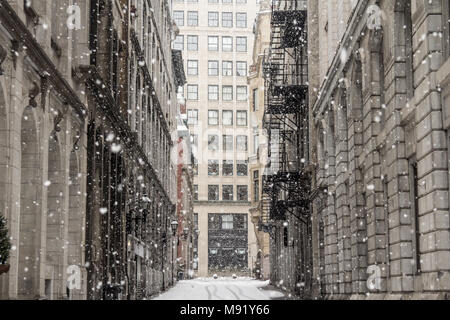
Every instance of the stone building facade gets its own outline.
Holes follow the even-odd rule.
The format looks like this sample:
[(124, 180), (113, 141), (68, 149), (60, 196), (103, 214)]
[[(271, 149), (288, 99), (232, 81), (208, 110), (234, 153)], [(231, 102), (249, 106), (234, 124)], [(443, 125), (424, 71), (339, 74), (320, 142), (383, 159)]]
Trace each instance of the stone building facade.
[(250, 214), (255, 231), (258, 248), (257, 260), (255, 276), (267, 280), (270, 276), (270, 252), (269, 235), (261, 229), (264, 222), (265, 224), (263, 209), (263, 184), (262, 179), (267, 163), (265, 155), (267, 148), (267, 135), (263, 128), (263, 122), (265, 107), (265, 86), (264, 63), (270, 44), (270, 33), (271, 9), (269, 1), (261, 1), (258, 14), (256, 18), (253, 31), (255, 35), (253, 50), (253, 59), (250, 67), (248, 79), (250, 97), (250, 124), (252, 136), (250, 140), (250, 148), (251, 152), (249, 158), (250, 182), (250, 199), (252, 206), (250, 209)]
[(0, 278), (1, 299), (144, 299), (174, 284), (174, 267), (175, 255), (172, 249), (173, 234), (170, 223), (176, 219), (176, 171), (171, 161), (172, 133), (176, 131), (177, 99), (179, 59), (174, 59), (170, 45), (173, 35), (170, 1), (165, 1), (35, 1), (0, 1), (0, 18), (3, 27), (0, 32), (1, 92), (1, 155), (0, 165), (1, 211), (7, 218), (13, 246), (10, 259), (11, 271)]
[(315, 293), (317, 297), (346, 299), (449, 298), (450, 283), (449, 167), (448, 82), (450, 69), (449, 50), (448, 1), (397, 1), (308, 1), (310, 50), (310, 85), (314, 92), (310, 94), (311, 115), (310, 150), (314, 170), (313, 181), (313, 236)]
[(80, 73), (85, 77), (89, 91), (88, 162), (88, 192), (87, 255), (90, 262), (88, 275), (90, 299), (145, 299), (174, 283), (174, 259), (172, 221), (176, 220), (176, 170), (170, 158), (173, 142), (172, 133), (176, 131), (176, 118), (178, 107), (175, 75), (177, 59), (173, 59), (170, 44), (173, 37), (171, 10), (168, 1), (118, 1), (97, 1), (91, 9), (91, 64), (81, 68)]
[[(7, 219), (12, 245), (9, 263), (11, 267), (10, 272), (0, 277), (0, 299), (59, 299), (63, 297), (82, 299), (86, 297), (86, 278), (84, 240), (87, 162), (86, 153), (86, 127), (88, 122), (87, 97), (82, 91), (84, 87), (72, 74), (72, 70), (88, 60), (87, 34), (80, 30), (59, 29), (61, 18), (56, 1), (45, 1), (38, 5), (24, 6), (24, 1), (0, 1), (0, 18), (2, 26), (0, 33), (0, 60), (1, 64), (0, 89), (1, 154), (0, 159), (0, 211)], [(82, 285), (67, 293), (66, 286), (68, 266), (76, 266)], [(85, 23), (87, 9), (81, 16)], [(78, 39), (73, 42), (67, 39)]]
[[(175, 0), (173, 4), (173, 17), (180, 31), (174, 43), (174, 48), (183, 51), (187, 76), (187, 84), (184, 89), (188, 115), (188, 124), (192, 136), (194, 155), (194, 180), (195, 198), (194, 209), (198, 219), (198, 266), (195, 274), (201, 277), (211, 276), (215, 274), (230, 275), (234, 274), (249, 275), (256, 261), (256, 240), (253, 226), (250, 218), (248, 153), (249, 141), (249, 95), (247, 83), (248, 67), (251, 63), (251, 58), (253, 39), (252, 28), (258, 7), (255, 0), (245, 1)], [(211, 219), (215, 219), (215, 223), (210, 223)]]

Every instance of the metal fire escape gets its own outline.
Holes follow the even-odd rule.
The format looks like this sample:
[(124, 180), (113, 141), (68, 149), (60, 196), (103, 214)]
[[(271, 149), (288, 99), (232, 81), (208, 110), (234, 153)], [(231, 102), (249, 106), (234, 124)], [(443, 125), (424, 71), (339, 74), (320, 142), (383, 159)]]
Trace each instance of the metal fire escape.
[(307, 12), (304, 5), (299, 4), (305, 1), (291, 0), (272, 1), (271, 40), (270, 46), (265, 56), (264, 68), (266, 87), (264, 126), (267, 131), (269, 140), (268, 151), (269, 162), (263, 177), (263, 193), (261, 206), (262, 212), (260, 226), (263, 231), (270, 232), (275, 222), (287, 220), (288, 216), (293, 216), (308, 225), (310, 186), (310, 174), (305, 170), (308, 160), (308, 61), (307, 32), (306, 28), (307, 20)]

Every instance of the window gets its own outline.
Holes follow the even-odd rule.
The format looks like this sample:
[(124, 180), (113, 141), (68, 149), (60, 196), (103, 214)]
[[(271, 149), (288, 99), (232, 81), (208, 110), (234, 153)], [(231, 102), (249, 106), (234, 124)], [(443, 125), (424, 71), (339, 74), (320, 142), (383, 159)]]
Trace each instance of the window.
[(182, 35), (178, 35), (180, 36), (176, 36), (175, 41), (173, 43), (173, 49), (178, 50), (184, 50), (184, 36)]
[(414, 234), (412, 246), (413, 250), (413, 257), (415, 264), (413, 268), (416, 274), (420, 274), (421, 270), (420, 257), (420, 240), (419, 209), (419, 197), (418, 188), (419, 184), (417, 167), (417, 163), (414, 158), (409, 160), (409, 167), (410, 189), (411, 209), (413, 216), (412, 223)]
[(222, 12), (222, 27), (232, 28), (233, 26), (233, 16), (232, 12)]
[(195, 155), (197, 155), (198, 145), (198, 134), (191, 134), (190, 136), (190, 140), (192, 147), (192, 153)]
[(244, 77), (248, 76), (247, 75), (247, 62), (239, 61), (237, 63), (236, 61), (236, 66), (237, 76)]
[(209, 85), (208, 88), (208, 99), (214, 101), (219, 99), (219, 87), (216, 85)]
[(247, 90), (247, 86), (237, 86), (237, 97), (236, 95), (237, 101), (247, 101), (248, 97)]
[(288, 247), (289, 243), (288, 242), (288, 227), (284, 227), (283, 232), (283, 237), (284, 247)]
[(198, 51), (198, 36), (194, 35), (188, 35), (187, 38), (187, 50), (190, 51)]
[(208, 50), (211, 51), (218, 51), (218, 37), (216, 36), (208, 36)]
[(222, 229), (225, 230), (233, 230), (233, 215), (222, 215)]
[(219, 25), (219, 13), (217, 12), (208, 12), (208, 26), (211, 27), (218, 27)]
[(259, 143), (259, 134), (254, 134), (253, 138), (254, 140), (254, 146), (253, 144), (254, 150), (253, 149), (255, 155), (256, 154), (258, 153)]
[[(247, 215), (243, 214), (238, 214), (240, 215), (234, 215), (234, 220), (235, 228), (238, 229), (243, 230), (247, 230), (248, 228), (247, 219)], [(239, 254), (244, 254), (248, 251), (245, 249), (239, 249), (237, 250)]]
[(222, 89), (222, 100), (225, 101), (232, 101), (233, 99), (233, 86), (223, 86)]
[(219, 186), (217, 185), (209, 185), (208, 188), (208, 201), (219, 201)]
[(236, 146), (237, 150), (243, 152), (247, 152), (248, 150), (248, 137), (244, 135), (238, 135), (236, 138)]
[(187, 74), (193, 76), (199, 75), (198, 74), (198, 60), (188, 60), (187, 67)]
[(232, 2), (232, 0), (222, 0), (222, 3), (225, 4), (231, 4)]
[(173, 18), (177, 26), (184, 26), (184, 11), (173, 11)]
[(248, 201), (248, 186), (237, 186), (237, 200), (240, 201)]
[(237, 161), (237, 175), (240, 176), (247, 176), (248, 174), (248, 162), (244, 160), (245, 161)]
[(198, 85), (188, 85), (187, 88), (187, 96), (188, 100), (198, 100)]
[(199, 198), (198, 197), (199, 192), (198, 191), (198, 185), (194, 185), (194, 193), (193, 195), (194, 201), (198, 201)]
[(208, 125), (218, 125), (219, 123), (219, 111), (217, 110), (209, 110), (208, 113)]
[(234, 189), (233, 185), (223, 185), (222, 190), (222, 200), (225, 201), (233, 201), (234, 199)]
[(194, 157), (193, 173), (194, 175), (198, 175), (198, 161), (197, 157)]
[(218, 0), (208, 0), (208, 3), (217, 3), (220, 1)]
[(211, 176), (218, 176), (219, 174), (219, 161), (217, 160), (208, 160), (208, 175)]
[(230, 61), (223, 61), (222, 64), (222, 75), (225, 76), (232, 76), (233, 72), (233, 63)]
[(258, 96), (258, 89), (256, 88), (257, 89), (253, 89), (252, 96), (252, 107), (253, 111), (258, 111), (259, 109), (259, 104), (258, 106), (259, 101)]
[(198, 123), (198, 110), (188, 110), (188, 125), (197, 125)]
[(231, 37), (226, 36), (222, 37), (222, 51), (225, 52), (232, 52), (233, 50), (233, 38)]
[(259, 171), (257, 170), (255, 170), (253, 174), (253, 181), (254, 195), (254, 199), (253, 197), (254, 202), (258, 202), (259, 200)]
[(231, 135), (223, 135), (223, 151), (225, 152), (229, 151), (233, 151), (233, 136)]
[(188, 22), (188, 26), (198, 26), (198, 12), (196, 11), (188, 11), (187, 18)]
[(247, 14), (245, 13), (236, 13), (236, 27), (241, 28), (246, 28), (247, 26)]
[(237, 111), (237, 125), (240, 126), (247, 126), (247, 111)]
[(234, 174), (234, 164), (233, 160), (223, 160), (223, 165), (222, 169), (223, 173), (223, 176), (233, 176)]
[(236, 4), (246, 4), (247, 2), (247, 0), (236, 0)]
[(194, 229), (197, 230), (198, 228), (198, 213), (194, 213), (193, 215)]
[(208, 75), (211, 76), (218, 76), (219, 74), (219, 62), (217, 61), (208, 61)]
[(211, 151), (217, 151), (219, 148), (219, 142), (218, 135), (208, 135), (208, 150)]
[(247, 52), (247, 38), (245, 37), (236, 37), (236, 51), (239, 52)]
[(222, 124), (225, 126), (232, 126), (233, 124), (233, 111), (231, 110), (223, 110), (222, 113)]

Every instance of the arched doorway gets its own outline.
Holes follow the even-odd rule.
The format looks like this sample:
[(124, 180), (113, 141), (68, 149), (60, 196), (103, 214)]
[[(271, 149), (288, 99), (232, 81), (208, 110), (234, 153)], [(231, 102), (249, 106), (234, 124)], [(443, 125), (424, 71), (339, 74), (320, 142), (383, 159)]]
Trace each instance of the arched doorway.
[(32, 299), (39, 296), (39, 283), (40, 279), (39, 275), (40, 253), (40, 229), (41, 193), (40, 166), (36, 123), (32, 108), (28, 106), (25, 109), (21, 121), (21, 172), (20, 205), (19, 240), (18, 252), (19, 250), (18, 273), (18, 299)]

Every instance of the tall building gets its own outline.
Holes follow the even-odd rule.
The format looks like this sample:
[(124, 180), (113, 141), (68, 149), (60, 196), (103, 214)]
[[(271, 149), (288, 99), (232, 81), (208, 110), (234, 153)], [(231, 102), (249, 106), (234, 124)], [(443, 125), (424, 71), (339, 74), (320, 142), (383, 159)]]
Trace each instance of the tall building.
[(346, 1), (309, 1), (309, 14), (313, 17), (309, 22), (311, 56), (310, 81), (318, 93), (311, 97), (311, 161), (315, 168), (313, 178), (313, 226), (314, 278), (318, 280), (316, 293), (324, 298), (359, 299), (446, 299), (450, 291), (449, 165), (449, 83), (450, 75), (449, 24), (449, 1), (439, 0), (425, 3), (418, 1)]
[(252, 57), (252, 64), (249, 70), (248, 80), (250, 97), (250, 127), (253, 138), (250, 139), (249, 161), (250, 171), (250, 199), (252, 206), (250, 210), (252, 220), (255, 230), (258, 248), (255, 276), (264, 280), (269, 279), (270, 273), (270, 247), (269, 234), (263, 230), (264, 221), (263, 206), (263, 194), (263, 187), (262, 178), (265, 172), (267, 163), (267, 132), (263, 129), (263, 124), (265, 108), (265, 77), (264, 68), (270, 44), (270, 34), (271, 8), (269, 0), (265, 0), (260, 2), (259, 12), (255, 21), (254, 32), (255, 36)]
[(195, 198), (195, 211), (197, 215), (199, 232), (197, 252), (197, 275), (202, 276), (224, 273), (249, 274), (256, 262), (257, 249), (253, 224), (249, 216), (250, 203), (249, 198), (250, 183), (248, 159), (249, 155), (249, 140), (251, 136), (249, 117), (249, 95), (247, 83), (248, 68), (252, 61), (252, 46), (254, 37), (252, 29), (258, 7), (256, 0), (181, 0), (173, 2), (173, 17), (180, 31), (174, 43), (174, 49), (183, 50), (187, 74), (187, 84), (184, 89), (187, 101), (188, 123), (190, 127), (195, 157), (194, 169), (196, 174), (194, 178)]
[(88, 298), (93, 299), (144, 299), (167, 288), (174, 283), (175, 273), (174, 263), (176, 230), (172, 230), (172, 222), (176, 221), (176, 170), (170, 156), (176, 133), (177, 99), (178, 86), (183, 85), (182, 68), (176, 64), (181, 62), (178, 52), (173, 52), (170, 45), (173, 35), (170, 3), (166, 1), (99, 1), (90, 1), (90, 65), (79, 67), (88, 87), (90, 122), (88, 128), (88, 157), (87, 222)]
[[(82, 299), (86, 297), (86, 278), (84, 236), (86, 197), (86, 178), (87, 168), (86, 131), (88, 120), (87, 97), (80, 81), (73, 76), (72, 69), (88, 61), (87, 29), (76, 30), (59, 26), (67, 21), (66, 7), (63, 14), (58, 9), (58, 1), (34, 2), (27, 7), (24, 1), (1, 1), (0, 3), (0, 100), (0, 214), (7, 218), (9, 234), (12, 246), (8, 263), (11, 267), (9, 273), (0, 275), (0, 299), (58, 299), (65, 298)], [(69, 266), (73, 266), (72, 270), (77, 270), (80, 285), (67, 292), (66, 283), (68, 276), (67, 271)], [(83, 23), (89, 11), (84, 7), (80, 10)]]
[[(191, 279), (194, 275), (194, 242), (198, 235), (198, 230), (194, 221), (194, 190), (193, 183), (194, 183), (192, 162), (192, 147), (189, 129), (187, 125), (187, 116), (184, 96), (179, 92), (180, 113), (179, 113), (177, 131), (177, 144), (173, 151), (176, 151), (177, 181), (177, 208), (178, 228), (177, 230), (178, 242), (176, 246), (177, 250), (176, 258), (177, 274), (177, 279)], [(185, 76), (182, 62), (179, 68), (183, 70), (183, 79)], [(181, 52), (178, 51), (180, 60), (181, 62)]]
[(170, 1), (106, 0), (79, 0), (71, 6), (58, 0), (46, 1), (0, 0), (0, 176), (0, 214), (7, 218), (12, 245), (9, 273), (0, 275), (0, 299), (145, 299), (174, 284), (177, 234), (172, 224), (176, 219), (176, 171), (170, 157), (172, 146), (172, 133), (176, 133), (177, 89), (184, 84), (180, 54), (172, 51), (173, 28)]
[(309, 135), (309, 103), (308, 58), (307, 1), (297, 0), (280, 0), (271, 2), (270, 45), (264, 65), (265, 82), (265, 104), (263, 124), (268, 134), (268, 162), (263, 176), (262, 205), (262, 229), (270, 234), (270, 277), (272, 283), (290, 292), (307, 297), (311, 296), (312, 277), (311, 225), (310, 208)]

